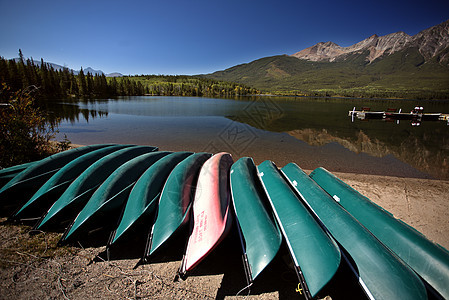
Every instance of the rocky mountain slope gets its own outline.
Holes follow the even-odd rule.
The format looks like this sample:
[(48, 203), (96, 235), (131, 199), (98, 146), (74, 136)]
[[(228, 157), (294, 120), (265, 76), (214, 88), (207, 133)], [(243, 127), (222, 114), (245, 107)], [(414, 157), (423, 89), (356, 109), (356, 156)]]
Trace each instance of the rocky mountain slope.
[(326, 61), (331, 62), (345, 60), (349, 55), (367, 52), (366, 61), (371, 62), (385, 55), (390, 55), (406, 48), (417, 48), (420, 54), (424, 57), (426, 61), (433, 59), (442, 64), (449, 65), (449, 20), (437, 25), (422, 31), (414, 36), (410, 36), (403, 32), (398, 32), (382, 36), (373, 35), (366, 39), (349, 47), (342, 47), (332, 42), (322, 42), (293, 54), (294, 57), (311, 61)]
[(262, 58), (249, 63), (236, 66), (204, 76), (213, 79), (236, 82), (254, 87), (264, 92), (283, 94), (298, 94), (327, 96), (374, 97), (428, 99), (449, 99), (449, 20), (423, 31), (411, 37), (402, 31), (382, 36), (374, 35), (360, 42), (348, 47), (342, 47), (332, 42), (320, 43), (291, 55), (282, 55)]

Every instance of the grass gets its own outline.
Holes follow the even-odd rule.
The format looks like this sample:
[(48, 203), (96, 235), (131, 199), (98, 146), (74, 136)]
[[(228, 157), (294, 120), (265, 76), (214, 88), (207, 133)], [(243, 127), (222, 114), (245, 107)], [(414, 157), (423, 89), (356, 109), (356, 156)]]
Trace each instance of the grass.
[(21, 261), (28, 256), (45, 259), (74, 254), (76, 252), (76, 248), (64, 246), (62, 247), (56, 246), (62, 234), (58, 233), (41, 232), (35, 235), (30, 235), (31, 226), (22, 225), (8, 224), (3, 222), (0, 226), (1, 237), (0, 256), (0, 267), (4, 268), (10, 265), (11, 262)]

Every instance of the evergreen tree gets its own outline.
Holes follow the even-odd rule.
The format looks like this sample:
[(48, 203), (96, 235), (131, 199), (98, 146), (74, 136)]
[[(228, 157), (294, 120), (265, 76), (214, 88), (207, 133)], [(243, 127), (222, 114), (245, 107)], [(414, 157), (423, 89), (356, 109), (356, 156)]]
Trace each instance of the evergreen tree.
[(87, 92), (87, 85), (84, 73), (82, 66), (81, 69), (78, 75), (78, 85), (79, 95), (81, 96), (85, 96)]

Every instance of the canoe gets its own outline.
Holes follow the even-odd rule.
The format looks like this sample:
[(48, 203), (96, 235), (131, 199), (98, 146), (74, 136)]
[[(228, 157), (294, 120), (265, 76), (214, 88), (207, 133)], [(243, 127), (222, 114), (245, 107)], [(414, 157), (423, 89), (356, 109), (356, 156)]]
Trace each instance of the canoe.
[(341, 258), (339, 247), (331, 237), (327, 235), (304, 205), (300, 201), (273, 162), (267, 160), (258, 166), (258, 170), (260, 178), (284, 237), (288, 245), (289, 251), (294, 263), (296, 272), (300, 281), (303, 290), (307, 298), (315, 297), (320, 290), (332, 279), (340, 265)]
[(23, 171), (27, 168), (36, 163), (38, 161), (35, 161), (27, 163), (6, 168), (0, 170), (0, 189), (17, 175)]
[(69, 185), (84, 171), (91, 165), (98, 160), (111, 153), (127, 147), (131, 147), (133, 145), (112, 145), (88, 153), (81, 156), (72, 161), (60, 169), (47, 181), (42, 185), (39, 189), (12, 217), (12, 219), (34, 218), (39, 217), (48, 210), (53, 203), (58, 199)]
[(118, 167), (137, 156), (157, 150), (155, 147), (143, 146), (135, 146), (119, 150), (104, 157), (93, 164), (75, 179), (41, 219), (35, 227), (38, 230), (43, 230), (61, 223), (65, 221), (70, 221), (75, 217), (87, 202), (94, 192), (108, 176), (114, 172)]
[(52, 155), (35, 163), (21, 172), (0, 189), (0, 210), (4, 214), (10, 214), (28, 200), (39, 188), (43, 184), (55, 173), (61, 168), (74, 159), (80, 156), (95, 150), (109, 146), (111, 144), (100, 144), (96, 145), (86, 146), (69, 150)]
[(164, 186), (160, 197), (156, 221), (153, 226), (151, 235), (145, 252), (144, 259), (151, 255), (163, 245), (176, 231), (189, 222), (190, 210), (194, 191), (197, 181), (199, 172), (205, 161), (211, 157), (211, 153), (195, 153), (178, 164), (169, 175)]
[(130, 160), (119, 167), (100, 185), (72, 223), (67, 229), (60, 241), (60, 244), (76, 239), (84, 232), (101, 227), (111, 228), (117, 224), (123, 207), (127, 200), (130, 192), (132, 188), (141, 175), (152, 165), (160, 159), (172, 152), (161, 152), (145, 153)]
[(272, 213), (267, 211), (268, 200), (257, 174), (257, 169), (252, 159), (248, 157), (243, 157), (231, 166), (230, 179), (231, 193), (234, 209), (237, 219), (236, 221), (242, 234), (243, 259), (247, 277), (248, 285), (250, 285), (254, 280), (276, 256), (282, 242), (282, 235)]
[(175, 152), (159, 160), (147, 169), (137, 181), (130, 193), (119, 223), (115, 231), (112, 235), (108, 247), (119, 241), (124, 239), (136, 230), (150, 231), (153, 219), (150, 217), (155, 213), (162, 188), (167, 178), (175, 166), (193, 153), (189, 152)]
[(302, 199), (316, 215), (329, 232), (349, 256), (343, 256), (349, 264), (350, 257), (352, 261), (351, 266), (367, 296), (371, 299), (428, 299), (424, 284), (416, 274), (381, 243), (362, 225), (323, 190), (306, 174), (295, 163), (291, 163), (282, 168), (283, 172)]
[(449, 300), (449, 252), (442, 247), (430, 241), (423, 235), (405, 223), (397, 219), (390, 213), (374, 203), (364, 196), (323, 168), (317, 168), (309, 176), (351, 214), (386, 246), (398, 256), (443, 297)]
[(214, 249), (229, 232), (232, 223), (232, 216), (230, 212), (230, 200), (229, 171), (233, 161), (230, 153), (221, 152), (208, 159), (201, 168), (197, 183), (192, 209), (193, 217), (193, 228), (188, 240), (186, 251), (178, 273), (183, 278)]

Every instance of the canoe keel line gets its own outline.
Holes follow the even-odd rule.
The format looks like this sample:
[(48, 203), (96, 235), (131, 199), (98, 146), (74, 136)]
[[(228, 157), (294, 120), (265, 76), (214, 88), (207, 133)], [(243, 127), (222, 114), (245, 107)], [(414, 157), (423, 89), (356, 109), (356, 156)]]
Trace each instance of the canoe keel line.
[(119, 248), (133, 237), (142, 240), (142, 257), (139, 263), (150, 263), (155, 253), (161, 253), (176, 236), (185, 246), (184, 255), (176, 277), (186, 278), (217, 247), (233, 228), (238, 235), (240, 247), (242, 260), (247, 289), (253, 286), (261, 273), (267, 273), (281, 249), (288, 252), (299, 282), (292, 289), (307, 299), (313, 299), (324, 293), (332, 293), (334, 278), (342, 277), (341, 266), (351, 269), (368, 299), (426, 299), (429, 295), (435, 298), (449, 299), (449, 251), (431, 242), (413, 228), (400, 221), (324, 169), (318, 168), (308, 176), (295, 163), (288, 164), (280, 170), (269, 160), (256, 166), (251, 158), (245, 156), (234, 163), (230, 154), (223, 152), (217, 154), (158, 151), (157, 147), (113, 144), (99, 144), (65, 151), (39, 161), (0, 170), (0, 213), (15, 222), (38, 220), (34, 227), (38, 231), (49, 229), (64, 232), (59, 243), (89, 242), (90, 232), (103, 232), (108, 256), (110, 248)]

